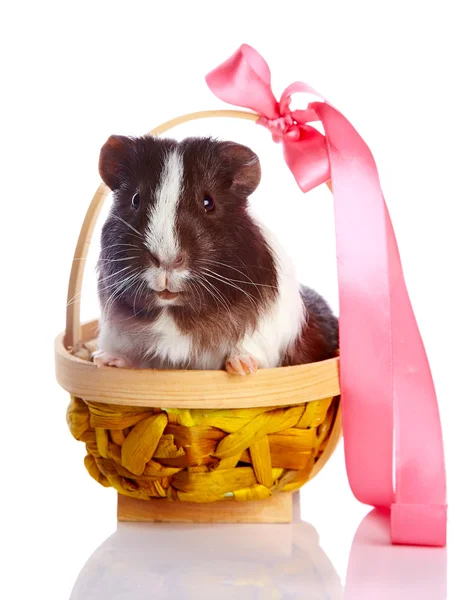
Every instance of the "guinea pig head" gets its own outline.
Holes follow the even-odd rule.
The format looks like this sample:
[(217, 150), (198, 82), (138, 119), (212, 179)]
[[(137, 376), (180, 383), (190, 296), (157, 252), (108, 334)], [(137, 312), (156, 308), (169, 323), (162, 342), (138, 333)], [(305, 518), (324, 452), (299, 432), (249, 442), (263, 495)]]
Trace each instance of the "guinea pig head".
[(261, 176), (260, 163), (255, 153), (245, 146), (231, 142), (217, 141), (210, 138), (189, 138), (181, 142), (149, 136), (134, 138), (111, 136), (101, 150), (99, 169), (103, 181), (113, 192), (114, 202), (102, 232), (99, 270), (101, 298), (109, 305), (116, 302), (133, 308), (134, 312), (157, 309), (162, 306), (182, 307), (199, 313), (208, 310), (228, 310), (235, 304), (244, 303), (257, 310), (276, 283), (275, 265), (272, 254), (259, 228), (247, 210), (248, 197), (258, 186)]

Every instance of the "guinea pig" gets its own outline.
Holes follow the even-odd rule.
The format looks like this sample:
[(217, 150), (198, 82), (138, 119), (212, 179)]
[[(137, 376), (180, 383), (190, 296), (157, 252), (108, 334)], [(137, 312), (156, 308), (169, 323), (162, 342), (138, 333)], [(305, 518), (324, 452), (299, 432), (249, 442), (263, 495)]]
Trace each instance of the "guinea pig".
[(113, 193), (113, 203), (101, 233), (101, 249), (98, 266), (98, 286), (101, 309), (100, 329), (94, 361), (99, 366), (172, 369), (225, 369), (232, 374), (245, 375), (262, 368), (301, 364), (327, 359), (336, 355), (338, 344), (338, 322), (325, 300), (315, 292), (298, 284), (291, 261), (274, 236), (250, 215), (248, 199), (262, 179), (259, 158), (250, 148), (236, 143), (206, 138), (189, 138), (180, 142), (149, 136), (137, 137), (111, 136), (101, 149), (99, 167), (101, 178)]

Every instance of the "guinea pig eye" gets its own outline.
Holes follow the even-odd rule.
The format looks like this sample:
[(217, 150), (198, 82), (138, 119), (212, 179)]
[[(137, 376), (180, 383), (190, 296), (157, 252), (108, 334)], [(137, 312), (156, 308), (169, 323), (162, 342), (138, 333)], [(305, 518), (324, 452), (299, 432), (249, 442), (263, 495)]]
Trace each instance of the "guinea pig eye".
[(209, 212), (213, 211), (215, 207), (215, 203), (213, 198), (211, 196), (207, 195), (205, 195), (204, 200), (204, 206), (205, 212)]
[(140, 203), (140, 196), (139, 192), (137, 192), (133, 195), (131, 203), (132, 208), (136, 210), (139, 207)]

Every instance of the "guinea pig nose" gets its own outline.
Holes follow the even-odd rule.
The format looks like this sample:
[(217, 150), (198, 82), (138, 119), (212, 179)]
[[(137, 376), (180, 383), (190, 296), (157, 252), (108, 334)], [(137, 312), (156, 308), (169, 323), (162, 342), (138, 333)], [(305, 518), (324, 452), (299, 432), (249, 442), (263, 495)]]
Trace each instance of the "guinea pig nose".
[(174, 269), (179, 269), (186, 265), (186, 257), (185, 253), (181, 252), (172, 259), (158, 259), (154, 254), (152, 257), (153, 262), (158, 266), (162, 267), (169, 270)]
[(161, 266), (161, 263), (157, 256), (154, 254), (150, 254), (150, 259), (153, 264), (158, 268)]
[(184, 254), (180, 253), (174, 260), (171, 264), (172, 267), (176, 268), (180, 268), (185, 262), (185, 258)]
[(171, 269), (179, 269), (183, 267), (184, 266), (186, 262), (186, 258), (185, 254), (181, 252), (172, 260), (171, 260), (166, 263), (165, 264), (166, 268)]

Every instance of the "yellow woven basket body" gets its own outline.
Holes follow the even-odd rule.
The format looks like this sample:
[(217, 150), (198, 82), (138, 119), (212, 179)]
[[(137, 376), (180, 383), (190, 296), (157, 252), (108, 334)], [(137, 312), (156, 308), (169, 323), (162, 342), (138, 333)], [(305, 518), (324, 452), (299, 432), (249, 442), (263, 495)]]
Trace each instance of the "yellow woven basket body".
[[(86, 215), (76, 249), (69, 284), (66, 331), (57, 338), (55, 348), (57, 381), (71, 394), (67, 417), (72, 436), (86, 444), (85, 465), (93, 478), (106, 487), (112, 486), (122, 495), (145, 500), (162, 499), (204, 503), (222, 500), (262, 500), (277, 492), (290, 492), (299, 488), (322, 468), (336, 446), (341, 434), (341, 418), (339, 400), (338, 358), (308, 365), (260, 370), (255, 376), (235, 377), (221, 371), (170, 371), (97, 368), (88, 358), (97, 334), (97, 321), (81, 325), (79, 300), (87, 252), (94, 227), (108, 189), (102, 184), (96, 192)], [(210, 111), (186, 115), (164, 124), (149, 133), (156, 135), (189, 120), (208, 117), (238, 117), (256, 121), (257, 115), (236, 111)]]

